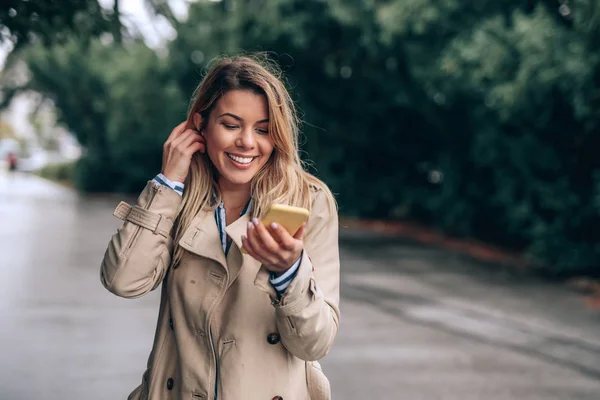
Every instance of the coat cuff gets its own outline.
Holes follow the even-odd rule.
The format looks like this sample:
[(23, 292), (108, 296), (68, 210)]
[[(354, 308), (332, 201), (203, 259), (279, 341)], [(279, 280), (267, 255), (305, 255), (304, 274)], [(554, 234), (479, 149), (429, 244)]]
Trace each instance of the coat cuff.
[(318, 290), (313, 274), (313, 267), (311, 262), (305, 251), (303, 251), (300, 264), (298, 268), (295, 276), (288, 287), (285, 293), (281, 298), (279, 302), (275, 303), (277, 313), (283, 316), (289, 316), (298, 314), (303, 310), (316, 298)]
[(153, 180), (153, 182), (155, 182), (159, 184), (170, 188), (175, 191), (175, 192), (181, 196), (183, 196), (183, 191), (185, 186), (183, 183), (169, 180), (168, 178), (161, 173), (160, 172)]
[(174, 220), (177, 215), (178, 209), (183, 200), (182, 196), (167, 187), (152, 180), (148, 182), (146, 189), (141, 194), (138, 198), (138, 205), (143, 208), (171, 219)]
[(280, 296), (284, 294), (286, 290), (296, 275), (302, 260), (302, 254), (298, 259), (288, 270), (281, 274), (271, 273), (269, 278), (270, 282), (276, 290)]

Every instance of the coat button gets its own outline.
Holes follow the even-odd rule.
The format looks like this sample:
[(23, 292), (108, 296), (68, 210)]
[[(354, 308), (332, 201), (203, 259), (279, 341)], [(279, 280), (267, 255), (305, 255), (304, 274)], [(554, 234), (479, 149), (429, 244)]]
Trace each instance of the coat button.
[(173, 389), (174, 383), (174, 382), (173, 378), (169, 378), (167, 381), (167, 388), (169, 391)]
[(173, 321), (171, 317), (169, 320), (169, 324), (172, 331), (173, 329)]
[(277, 344), (280, 340), (280, 335), (277, 333), (271, 333), (267, 336), (267, 340), (269, 344), (273, 345)]

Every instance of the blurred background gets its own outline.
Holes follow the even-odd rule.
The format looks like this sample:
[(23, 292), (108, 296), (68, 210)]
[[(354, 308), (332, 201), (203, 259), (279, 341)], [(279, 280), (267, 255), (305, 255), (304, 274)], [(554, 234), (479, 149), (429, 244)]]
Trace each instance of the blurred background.
[[(108, 239), (119, 224), (110, 215), (119, 198), (136, 195), (161, 168), (161, 146), (173, 127), (185, 119), (189, 101), (209, 62), (218, 55), (266, 50), (281, 67), (302, 116), (302, 156), (311, 162), (311, 171), (328, 183), (339, 201), (340, 213), (351, 228), (341, 236), (348, 267), (344, 272), (349, 327), (330, 363), (335, 394), (342, 398), (368, 398), (375, 393), (403, 399), (499, 398), (544, 399), (600, 398), (599, 301), (584, 299), (547, 278), (576, 279), (586, 291), (600, 293), (593, 282), (600, 274), (600, 3), (595, 0), (195, 0), (4, 0), (0, 9), (0, 170), (0, 201), (4, 286), (17, 297), (4, 297), (2, 310), (12, 316), (26, 287), (15, 283), (13, 271), (40, 261), (61, 265), (66, 276), (88, 264), (89, 291), (101, 291), (95, 274)], [(478, 241), (515, 255), (529, 270), (493, 265), (391, 235), (366, 230), (360, 221), (385, 221), (384, 225), (416, 224), (436, 234)], [(142, 321), (147, 338), (126, 378), (109, 393), (122, 393), (136, 383), (149, 349), (156, 309), (154, 303), (140, 303), (148, 316)], [(523, 392), (508, 390), (510, 380), (478, 375), (486, 364), (515, 352), (533, 354), (534, 364), (511, 360), (508, 365)], [(408, 327), (415, 324), (433, 334), (422, 349), (438, 342), (435, 352), (423, 351), (417, 369), (429, 371), (419, 381), (406, 357), (418, 346), (409, 339), (429, 337)], [(27, 399), (16, 377), (0, 381), (0, 398)], [(66, 231), (85, 240), (52, 259), (42, 249), (65, 245)], [(435, 298), (433, 313), (406, 308)], [(19, 356), (0, 366), (30, 371)], [(17, 225), (33, 234), (26, 242), (14, 232)], [(109, 311), (94, 329), (110, 329)], [(56, 390), (40, 398), (76, 398)], [(21, 340), (6, 328), (6, 346)], [(49, 354), (39, 369), (55, 364), (55, 354)], [(449, 374), (463, 364), (463, 380)], [(102, 399), (106, 381), (94, 380)], [(372, 317), (373, 331), (365, 332), (364, 320)], [(35, 382), (40, 385), (57, 382), (53, 376)], [(453, 383), (436, 392), (432, 387), (441, 382)], [(447, 350), (448, 365), (435, 358)], [(500, 346), (500, 354), (488, 349), (484, 343)], [(122, 360), (117, 355), (97, 371)], [(368, 348), (369, 336), (383, 347)], [(461, 302), (440, 302), (439, 294)], [(140, 315), (130, 310), (119, 321)], [(34, 258), (13, 255), (16, 248)], [(447, 338), (459, 332), (461, 344)], [(477, 312), (466, 305), (481, 305)], [(445, 373), (433, 367), (444, 364)]]
[[(557, 272), (599, 274), (600, 248), (600, 162), (600, 8), (595, 0), (538, 0), (489, 1), (423, 0), (382, 1), (252, 0), (193, 1), (177, 0), (81, 0), (33, 1), (5, 0), (0, 16), (5, 60), (2, 75), (2, 151), (17, 139), (21, 158), (39, 157), (38, 148), (44, 150), (51, 165), (57, 152), (68, 164), (52, 166), (53, 172), (86, 192), (135, 192), (160, 169), (160, 146), (173, 126), (185, 118), (188, 102), (208, 62), (216, 55), (268, 50), (284, 69), (290, 88), (303, 116), (303, 153), (338, 196), (343, 215), (417, 220), (456, 235), (471, 236), (526, 252)], [(17, 124), (7, 115), (16, 108), (27, 114), (28, 124)]]

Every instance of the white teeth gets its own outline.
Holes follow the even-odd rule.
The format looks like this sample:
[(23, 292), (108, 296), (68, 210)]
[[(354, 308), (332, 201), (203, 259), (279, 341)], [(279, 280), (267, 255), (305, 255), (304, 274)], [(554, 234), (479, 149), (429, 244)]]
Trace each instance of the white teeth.
[(251, 162), (255, 158), (253, 157), (240, 157), (227, 153), (228, 156), (235, 161), (242, 164), (247, 164)]

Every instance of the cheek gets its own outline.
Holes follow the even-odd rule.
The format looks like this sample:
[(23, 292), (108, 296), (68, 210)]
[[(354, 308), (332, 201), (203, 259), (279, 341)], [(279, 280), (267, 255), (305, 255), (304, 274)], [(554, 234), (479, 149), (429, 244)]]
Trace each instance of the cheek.
[(218, 165), (217, 160), (218, 160), (218, 156), (214, 150), (211, 150), (211, 148), (207, 146), (207, 155), (212, 164), (216, 166)]
[(208, 137), (206, 137), (206, 151), (208, 155), (209, 155), (211, 159), (213, 158), (216, 152), (216, 147), (214, 141), (212, 140)]
[(222, 152), (225, 146), (222, 139), (222, 135), (220, 135), (218, 131), (212, 130), (205, 134), (206, 145), (207, 151), (211, 159), (219, 155), (220, 152)]
[(206, 142), (206, 146), (207, 150), (206, 153), (212, 165), (217, 168), (218, 171), (221, 172), (222, 157), (221, 156), (223, 153), (218, 149), (220, 148), (219, 144), (207, 138)]
[(271, 138), (264, 138), (260, 145), (262, 154), (264, 155), (266, 159), (270, 158), (274, 150), (274, 144)]

